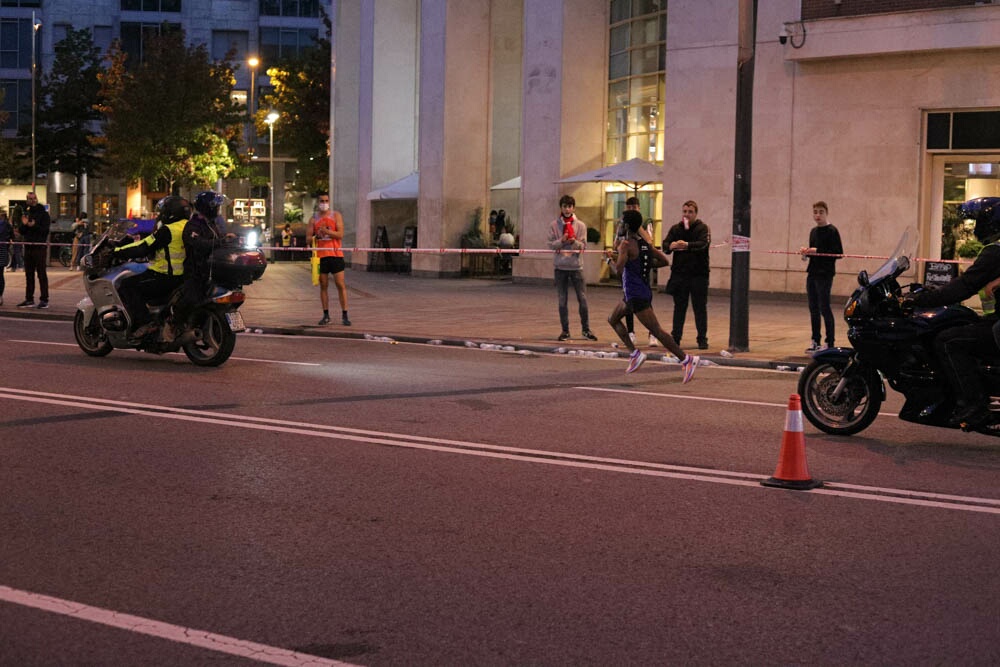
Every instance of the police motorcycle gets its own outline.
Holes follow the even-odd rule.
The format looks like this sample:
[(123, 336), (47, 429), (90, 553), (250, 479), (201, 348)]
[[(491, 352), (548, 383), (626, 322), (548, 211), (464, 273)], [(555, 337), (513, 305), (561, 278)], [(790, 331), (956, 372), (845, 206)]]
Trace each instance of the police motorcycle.
[[(801, 372), (798, 385), (803, 414), (817, 429), (835, 435), (853, 435), (867, 428), (876, 418), (886, 395), (885, 384), (904, 395), (906, 400), (898, 415), (901, 420), (932, 426), (961, 428), (949, 423), (956, 403), (943, 372), (937, 364), (933, 343), (935, 337), (946, 329), (978, 322), (982, 318), (976, 311), (959, 304), (929, 308), (913, 308), (904, 301), (904, 291), (897, 279), (911, 266), (907, 253), (916, 248), (915, 234), (907, 229), (892, 256), (872, 275), (863, 270), (858, 275), (859, 286), (846, 303), (844, 312), (851, 348), (831, 348), (814, 353), (812, 362)], [(984, 384), (992, 396), (1000, 396), (1000, 359), (979, 359)], [(974, 430), (1000, 436), (1000, 406), (994, 398), (991, 407), (991, 420)], [(912, 294), (923, 288), (915, 283), (907, 286), (907, 292)]]
[(133, 261), (117, 262), (112, 252), (123, 240), (129, 241), (126, 234), (127, 223), (121, 222), (110, 226), (81, 261), (84, 287), (87, 295), (78, 303), (74, 321), (74, 335), (79, 346), (88, 356), (103, 357), (115, 349), (133, 349), (158, 354), (183, 350), (190, 361), (199, 366), (219, 366), (231, 356), (235, 346), (237, 333), (246, 329), (239, 309), (245, 299), (244, 286), (260, 278), (267, 266), (262, 251), (225, 247), (215, 250), (210, 258), (211, 276), (205, 297), (191, 309), (182, 322), (171, 317), (172, 309), (180, 295), (180, 288), (167, 298), (146, 303), (152, 320), (161, 325), (148, 332), (137, 335), (119, 293), (120, 282), (147, 270), (145, 263)]

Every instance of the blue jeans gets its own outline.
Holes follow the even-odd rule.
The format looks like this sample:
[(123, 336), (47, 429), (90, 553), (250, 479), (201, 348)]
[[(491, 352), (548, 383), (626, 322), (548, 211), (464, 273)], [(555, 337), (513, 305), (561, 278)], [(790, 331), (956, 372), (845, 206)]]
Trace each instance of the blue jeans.
[(558, 304), (560, 321), (563, 332), (569, 332), (568, 301), (568, 294), (569, 286), (571, 283), (575, 291), (579, 307), (579, 314), (583, 331), (589, 331), (589, 311), (586, 296), (585, 283), (582, 270), (567, 270), (555, 269), (555, 280), (558, 296)]
[(820, 317), (822, 317), (827, 333), (825, 343), (830, 347), (834, 347), (835, 331), (835, 320), (830, 304), (833, 276), (815, 276), (810, 273), (807, 277), (807, 291), (810, 316), (812, 340), (818, 343), (821, 339)]

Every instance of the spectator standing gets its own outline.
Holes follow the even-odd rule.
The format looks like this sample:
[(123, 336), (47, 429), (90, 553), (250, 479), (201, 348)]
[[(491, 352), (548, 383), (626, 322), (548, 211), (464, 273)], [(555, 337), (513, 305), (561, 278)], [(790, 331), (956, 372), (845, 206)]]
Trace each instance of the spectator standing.
[(318, 200), (318, 209), (309, 226), (307, 234), (307, 245), (313, 245), (314, 239), (320, 261), (320, 294), (323, 316), (317, 324), (324, 325), (330, 323), (328, 287), (330, 274), (333, 275), (342, 311), (342, 323), (345, 327), (351, 325), (348, 315), (347, 294), (344, 274), (345, 262), (341, 246), (344, 233), (344, 224), (341, 212), (331, 209), (329, 194), (320, 193)]
[[(79, 212), (77, 215), (71, 228), (73, 235), (70, 269), (74, 271), (79, 270), (79, 262), (82, 256), (89, 252), (89, 232), (86, 212)], [(86, 250), (83, 242), (86, 238)]]
[[(811, 353), (835, 345), (835, 320), (830, 304), (832, 285), (835, 274), (835, 261), (840, 258), (828, 255), (843, 255), (843, 248), (839, 231), (828, 220), (828, 207), (825, 201), (817, 201), (813, 206), (813, 220), (815, 224), (809, 235), (808, 246), (800, 249), (803, 260), (808, 260), (806, 283), (811, 326), (811, 340), (806, 352)], [(821, 317), (825, 324), (826, 334), (825, 345), (821, 345)]]
[(12, 229), (13, 235), (12, 239), (10, 268), (12, 272), (23, 268), (24, 264), (23, 257), (23, 238), (20, 232), (20, 229), (23, 218), (23, 209), (20, 205), (16, 205), (12, 210), (9, 219)]
[(291, 226), (290, 224), (286, 223), (281, 233), (281, 246), (282, 250), (281, 257), (282, 261), (291, 261), (291, 252), (290, 248), (294, 245), (294, 237)]
[(40, 299), (36, 307), (42, 309), (49, 308), (49, 289), (47, 273), (48, 251), (48, 240), (51, 221), (48, 213), (43, 205), (39, 203), (35, 192), (29, 192), (26, 196), (27, 207), (24, 213), (21, 231), (25, 244), (24, 250), (25, 286), (25, 300), (17, 305), (22, 308), (36, 308), (34, 298), (36, 275), (40, 288)]
[(3, 306), (3, 296), (5, 289), (5, 285), (4, 270), (10, 258), (11, 243), (13, 236), (13, 228), (9, 221), (5, 211), (0, 211), (0, 306)]
[(689, 300), (694, 314), (698, 349), (708, 349), (707, 328), (707, 302), (710, 266), (709, 261), (709, 250), (711, 242), (711, 234), (708, 225), (698, 218), (698, 207), (696, 201), (688, 200), (682, 206), (682, 220), (670, 228), (663, 242), (663, 253), (673, 256), (670, 278), (664, 290), (674, 298), (673, 320), (671, 334), (677, 344), (681, 343)]
[(550, 225), (548, 240), (549, 247), (554, 251), (554, 272), (558, 298), (558, 307), (561, 329), (558, 341), (570, 340), (568, 309), (568, 292), (570, 284), (574, 288), (578, 302), (583, 338), (596, 342), (597, 338), (589, 329), (589, 313), (582, 264), (582, 252), (586, 245), (586, 226), (575, 215), (575, 199), (571, 196), (565, 195), (559, 200), (560, 214)]

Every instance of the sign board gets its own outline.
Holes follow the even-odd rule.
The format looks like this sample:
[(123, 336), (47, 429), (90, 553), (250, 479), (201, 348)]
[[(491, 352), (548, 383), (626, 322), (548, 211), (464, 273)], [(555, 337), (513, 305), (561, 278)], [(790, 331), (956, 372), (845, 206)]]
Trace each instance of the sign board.
[(949, 262), (927, 262), (925, 267), (924, 284), (928, 286), (939, 286), (949, 282), (958, 275), (958, 264)]

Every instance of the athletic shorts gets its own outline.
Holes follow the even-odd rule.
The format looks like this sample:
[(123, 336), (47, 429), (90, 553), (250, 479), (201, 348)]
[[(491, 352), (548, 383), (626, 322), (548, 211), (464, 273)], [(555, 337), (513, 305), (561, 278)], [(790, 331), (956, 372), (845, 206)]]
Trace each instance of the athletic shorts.
[(343, 257), (332, 256), (320, 257), (320, 274), (335, 274), (343, 272), (345, 269), (345, 261)]
[(647, 299), (635, 298), (626, 301), (626, 309), (633, 314), (641, 312), (652, 307), (651, 301)]

